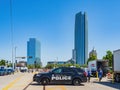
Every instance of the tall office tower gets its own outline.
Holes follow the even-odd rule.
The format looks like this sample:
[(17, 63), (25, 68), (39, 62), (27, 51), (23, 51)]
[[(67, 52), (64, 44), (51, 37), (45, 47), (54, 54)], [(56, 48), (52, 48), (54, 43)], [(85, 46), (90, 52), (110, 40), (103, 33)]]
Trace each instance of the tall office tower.
[[(27, 64), (30, 65), (36, 64), (40, 65), (41, 63), (41, 57), (40, 53), (41, 55), (40, 50), (41, 52), (40, 46), (40, 42), (35, 38), (30, 38), (28, 42), (27, 43), (27, 58), (28, 56), (27, 60)], [(30, 58), (29, 59), (29, 57), (30, 57)]]
[(86, 63), (88, 58), (88, 23), (86, 13), (85, 13), (80, 12), (76, 14), (75, 19), (75, 45), (74, 50), (75, 54), (74, 58), (75, 56), (76, 62), (77, 64), (82, 65)]

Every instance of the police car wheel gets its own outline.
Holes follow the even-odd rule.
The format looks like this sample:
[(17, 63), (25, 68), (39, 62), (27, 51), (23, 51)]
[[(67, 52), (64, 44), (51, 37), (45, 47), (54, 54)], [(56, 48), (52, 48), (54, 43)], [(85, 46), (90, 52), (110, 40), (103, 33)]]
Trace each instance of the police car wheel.
[(80, 79), (75, 79), (74, 78), (73, 83), (75, 86), (80, 85), (81, 82)]
[(45, 78), (43, 80), (42, 78), (41, 84), (44, 85), (48, 85), (49, 83), (49, 79)]

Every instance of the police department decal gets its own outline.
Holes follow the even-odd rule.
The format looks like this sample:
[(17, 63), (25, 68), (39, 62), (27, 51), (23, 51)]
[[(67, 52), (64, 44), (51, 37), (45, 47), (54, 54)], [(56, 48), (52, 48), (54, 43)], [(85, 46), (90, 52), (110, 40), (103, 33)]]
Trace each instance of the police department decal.
[(53, 73), (52, 78), (52, 80), (71, 80), (71, 76), (61, 75), (56, 75), (56, 77)]

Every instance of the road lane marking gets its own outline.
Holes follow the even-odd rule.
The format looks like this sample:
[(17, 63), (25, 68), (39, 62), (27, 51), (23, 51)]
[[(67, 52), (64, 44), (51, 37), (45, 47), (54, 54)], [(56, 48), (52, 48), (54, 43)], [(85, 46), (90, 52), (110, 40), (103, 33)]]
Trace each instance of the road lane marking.
[(6, 86), (1, 90), (9, 90), (9, 88), (11, 88), (14, 84), (20, 80), (22, 76), (21, 76), (17, 78)]
[(64, 87), (66, 86), (61, 86), (59, 87), (63, 90), (68, 90)]
[(58, 86), (56, 87), (48, 87), (45, 89), (50, 90), (68, 90), (64, 87), (66, 86)]
[(22, 90), (26, 90), (32, 83), (32, 80), (31, 82)]

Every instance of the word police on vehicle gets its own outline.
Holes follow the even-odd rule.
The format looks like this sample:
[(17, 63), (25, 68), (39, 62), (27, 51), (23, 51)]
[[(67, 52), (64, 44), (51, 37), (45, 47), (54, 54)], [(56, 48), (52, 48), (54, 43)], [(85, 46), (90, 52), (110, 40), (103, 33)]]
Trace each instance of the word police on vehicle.
[(52, 74), (52, 80), (71, 80), (71, 76), (60, 75), (54, 76), (56, 75)]

